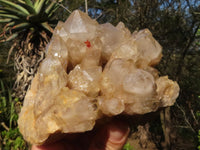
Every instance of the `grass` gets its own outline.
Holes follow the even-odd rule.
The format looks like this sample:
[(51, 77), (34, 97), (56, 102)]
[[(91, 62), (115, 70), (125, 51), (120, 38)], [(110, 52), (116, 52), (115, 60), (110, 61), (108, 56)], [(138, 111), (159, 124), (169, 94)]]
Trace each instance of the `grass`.
[(15, 108), (20, 103), (17, 98), (13, 98), (11, 92), (12, 94), (12, 90), (11, 90), (7, 87), (4, 85), (3, 81), (0, 80), (0, 148), (4, 150), (25, 150), (26, 148), (26, 143), (23, 139), (22, 135), (21, 135), (17, 126), (17, 123), (18, 115)]

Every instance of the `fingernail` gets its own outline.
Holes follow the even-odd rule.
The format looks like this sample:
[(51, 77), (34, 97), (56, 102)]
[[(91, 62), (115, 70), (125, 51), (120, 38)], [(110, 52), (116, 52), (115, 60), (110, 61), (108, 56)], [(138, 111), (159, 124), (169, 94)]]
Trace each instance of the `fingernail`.
[(117, 123), (115, 124), (111, 124), (109, 128), (109, 140), (114, 143), (116, 143), (121, 142), (121, 141), (126, 139), (130, 131), (129, 127), (127, 127), (129, 126), (123, 123)]

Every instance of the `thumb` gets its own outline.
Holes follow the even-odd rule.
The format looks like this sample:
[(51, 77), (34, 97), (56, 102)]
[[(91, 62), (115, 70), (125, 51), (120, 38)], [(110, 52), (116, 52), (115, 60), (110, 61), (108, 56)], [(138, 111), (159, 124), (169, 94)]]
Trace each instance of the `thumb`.
[(109, 124), (101, 130), (99, 132), (95, 137), (91, 144), (90, 150), (118, 150), (122, 149), (122, 148), (126, 141), (130, 130), (127, 124), (126, 124), (122, 122), (116, 122), (116, 121)]

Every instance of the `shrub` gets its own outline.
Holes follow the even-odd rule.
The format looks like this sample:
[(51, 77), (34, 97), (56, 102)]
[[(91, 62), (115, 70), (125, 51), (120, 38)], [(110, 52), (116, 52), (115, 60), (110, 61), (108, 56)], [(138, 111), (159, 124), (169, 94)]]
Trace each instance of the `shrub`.
[(13, 98), (11, 94), (12, 92), (9, 88), (4, 86), (3, 81), (0, 80), (0, 118), (1, 122), (0, 131), (0, 150), (1, 148), (4, 150), (25, 150), (26, 148), (26, 143), (23, 139), (22, 135), (21, 135), (17, 126), (17, 123), (18, 115), (16, 111), (15, 106), (20, 105), (18, 98)]

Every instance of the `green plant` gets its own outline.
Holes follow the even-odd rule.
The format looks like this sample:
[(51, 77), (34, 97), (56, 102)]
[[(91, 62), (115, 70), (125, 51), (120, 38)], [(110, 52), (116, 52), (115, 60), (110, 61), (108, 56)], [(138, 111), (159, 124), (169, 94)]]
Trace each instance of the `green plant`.
[(0, 126), (0, 136), (2, 139), (2, 143), (0, 143), (0, 148), (2, 147), (3, 150), (22, 150), (26, 149), (26, 144), (23, 138), (18, 129), (17, 124), (18, 115), (15, 110), (15, 106), (20, 104), (19, 100), (16, 98), (12, 98), (11, 94), (12, 92), (8, 87), (4, 86), (3, 81), (0, 80), (0, 121), (1, 119)]
[(133, 146), (131, 146), (129, 142), (128, 142), (124, 145), (123, 150), (134, 150)]
[(6, 150), (25, 150), (26, 148), (26, 144), (24, 140), (23, 139), (23, 138), (19, 132), (18, 128), (9, 128), (9, 130), (6, 130), (2, 131), (1, 135), (3, 140), (2, 139), (3, 143), (3, 149)]
[[(53, 29), (51, 27), (52, 24), (55, 24), (55, 21), (54, 14), (58, 7), (58, 5), (54, 2), (49, 1), (51, 0), (36, 0), (34, 3), (30, 0), (17, 0), (17, 2), (15, 3), (11, 1), (13, 0), (0, 0), (1, 7), (0, 8), (0, 23), (6, 23), (5, 27), (4, 25), (2, 36), (4, 36), (4, 41), (8, 41), (20, 36), (20, 33), (24, 34), (27, 36), (31, 36), (28, 38), (33, 38), (37, 32), (39, 33), (43, 31), (46, 31), (51, 33)], [(36, 38), (42, 38), (42, 35), (38, 34), (37, 36), (39, 36)]]
[(199, 120), (200, 116), (200, 111), (197, 111), (196, 114), (196, 116)]
[(198, 140), (198, 148), (197, 146), (198, 150), (200, 150), (200, 130), (198, 130), (198, 136), (197, 134)]
[(14, 57), (15, 65), (16, 70), (17, 68), (17, 76), (15, 84), (14, 83), (15, 94), (19, 99), (23, 100), (27, 90), (33, 77), (36, 72), (40, 62), (44, 59), (45, 54), (45, 48), (51, 37), (54, 28), (57, 23), (57, 19), (55, 13), (59, 7), (58, 3), (63, 0), (16, 0), (14, 3), (13, 0), (0, 0), (0, 23), (4, 24), (2, 33), (0, 34), (1, 42), (13, 41), (13, 44), (10, 49), (9, 53), (16, 49), (15, 59)]
[[(199, 128), (197, 136), (198, 140), (198, 148), (197, 146), (198, 150), (200, 150), (200, 130)], [(197, 111), (196, 114), (197, 119), (200, 119), (200, 111)], [(197, 97), (200, 99), (200, 96)]]
[(19, 102), (17, 98), (12, 98), (11, 91), (8, 87), (6, 89), (3, 83), (4, 82), (0, 80), (0, 117), (1, 121), (9, 125), (9, 128), (12, 128), (12, 125), (16, 126), (17, 125), (16, 123), (18, 116), (16, 112), (15, 111), (15, 103)]

